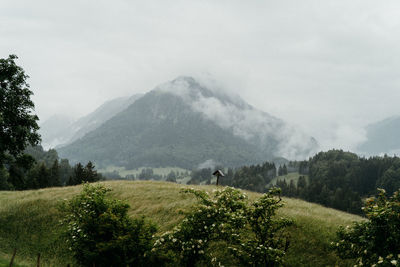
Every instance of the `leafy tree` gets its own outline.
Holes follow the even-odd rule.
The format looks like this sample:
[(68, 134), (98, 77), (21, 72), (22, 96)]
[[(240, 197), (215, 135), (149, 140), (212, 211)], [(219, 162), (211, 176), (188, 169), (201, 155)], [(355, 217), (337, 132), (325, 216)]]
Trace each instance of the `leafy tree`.
[(283, 263), (284, 256), (289, 246), (289, 235), (285, 232), (285, 228), (293, 224), (293, 221), (282, 217), (276, 218), (275, 214), (278, 209), (283, 206), (280, 196), (280, 189), (276, 188), (272, 188), (270, 191), (257, 200), (247, 209), (245, 218), (250, 229), (250, 234), (246, 234), (245, 230), (236, 241), (237, 241), (235, 246), (230, 247), (235, 256), (239, 259), (242, 264), (246, 266), (277, 266)]
[(392, 167), (385, 171), (384, 173), (376, 182), (376, 186), (379, 188), (383, 188), (390, 195), (392, 195), (396, 190), (400, 188), (400, 168), (396, 168)]
[(67, 184), (68, 185), (76, 185), (81, 184), (85, 182), (95, 182), (100, 180), (102, 176), (95, 170), (95, 167), (93, 163), (89, 161), (85, 167), (80, 163), (76, 164), (73, 170), (73, 174), (69, 177)]
[(203, 190), (186, 189), (181, 192), (193, 194), (197, 197), (199, 204), (193, 211), (188, 213), (185, 219), (171, 232), (164, 233), (155, 243), (155, 249), (162, 250), (170, 250), (177, 256), (173, 257), (179, 261), (177, 264), (181, 266), (195, 266), (200, 263), (207, 265), (211, 265), (210, 246), (213, 242), (221, 240), (228, 240), (244, 222), (245, 201), (246, 197), (238, 190), (226, 186), (223, 190), (216, 190), (213, 197)]
[(36, 132), (39, 128), (37, 122), (39, 118), (31, 113), (34, 109), (34, 104), (30, 98), (33, 93), (29, 88), (29, 85), (26, 81), (28, 77), (22, 68), (15, 63), (17, 56), (11, 55), (6, 59), (0, 59), (0, 165), (3, 165), (4, 161), (9, 159), (8, 154), (14, 158), (18, 157), (24, 150), (28, 144), (35, 145), (40, 141), (40, 135)]
[(95, 169), (95, 167), (94, 165), (90, 160), (85, 167), (84, 170), (82, 182), (95, 182), (100, 180), (100, 176)]
[(278, 265), (283, 262), (283, 257), (288, 246), (287, 240), (284, 236), (284, 228), (292, 223), (288, 220), (275, 217), (275, 211), (282, 206), (281, 199), (277, 197), (279, 190), (273, 189), (249, 206), (246, 195), (237, 189), (226, 187), (220, 190), (216, 190), (212, 195), (202, 190), (187, 189), (182, 192), (194, 194), (200, 202), (173, 231), (164, 233), (154, 244), (154, 250), (171, 251), (175, 256), (177, 266), (210, 266), (223, 264), (224, 259), (218, 257), (215, 253), (215, 243), (220, 248), (226, 248), (225, 258), (229, 257), (238, 264), (245, 266), (271, 266)]
[(38, 186), (40, 188), (45, 188), (51, 186), (51, 177), (50, 172), (46, 167), (44, 163), (42, 163), (37, 166), (38, 170), (37, 176)]
[(155, 177), (154, 172), (152, 168), (144, 168), (138, 176), (138, 179), (141, 180), (149, 180)]
[(8, 173), (4, 167), (0, 166), (0, 190), (9, 190), (10, 188), (10, 186), (8, 182)]
[(152, 266), (149, 256), (152, 245), (152, 235), (156, 232), (156, 228), (153, 224), (146, 223), (144, 219), (130, 219), (128, 213), (129, 205), (121, 201), (109, 198), (107, 194), (110, 190), (101, 185), (93, 185), (85, 184), (82, 193), (63, 204), (60, 208), (66, 215), (64, 222), (67, 228), (67, 236), (69, 246), (76, 260), (81, 264), (85, 266)]
[(68, 159), (61, 159), (60, 162), (59, 166), (60, 168), (60, 179), (61, 185), (65, 185), (68, 183), (69, 177), (71, 177), (73, 174), (73, 169), (69, 163)]
[(60, 168), (58, 160), (54, 160), (52, 167), (51, 165), (50, 174), (50, 186), (61, 186), (60, 175)]
[(378, 197), (369, 198), (366, 202), (365, 206), (363, 210), (368, 220), (360, 222), (355, 222), (352, 227), (340, 227), (337, 233), (337, 241), (332, 243), (334, 249), (341, 258), (353, 258), (357, 259), (357, 266), (400, 266), (400, 190), (395, 192), (392, 197), (387, 197), (383, 189), (379, 189)]
[(26, 176), (28, 171), (34, 166), (35, 162), (34, 158), (29, 155), (25, 154), (18, 157), (11, 162), (9, 164), (9, 180), (8, 180), (11, 185), (13, 189), (19, 190), (23, 190), (28, 188), (27, 185), (27, 178)]
[(278, 176), (287, 175), (288, 173), (288, 172), (286, 164), (279, 166), (278, 171)]
[(172, 182), (176, 182), (177, 175), (176, 174), (174, 171), (171, 171), (167, 176), (166, 181)]
[(203, 168), (201, 169), (193, 170), (191, 174), (191, 180), (187, 183), (190, 184), (200, 184), (200, 182), (205, 181), (211, 178), (212, 176), (212, 172), (211, 168)]
[(234, 172), (232, 168), (228, 168), (227, 172), (225, 173), (225, 177), (222, 177), (224, 178), (220, 180), (220, 184), (223, 185), (232, 186), (232, 181), (234, 176)]
[(73, 170), (73, 174), (69, 177), (67, 184), (68, 185), (77, 185), (82, 183), (84, 179), (84, 168), (82, 164), (81, 163), (77, 163), (79, 164), (76, 164)]

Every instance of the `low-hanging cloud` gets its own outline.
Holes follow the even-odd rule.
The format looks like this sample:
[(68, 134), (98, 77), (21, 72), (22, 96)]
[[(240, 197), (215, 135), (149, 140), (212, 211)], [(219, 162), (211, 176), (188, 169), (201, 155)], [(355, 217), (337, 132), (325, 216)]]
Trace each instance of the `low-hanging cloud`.
[(191, 77), (180, 77), (171, 82), (166, 83), (158, 87), (157, 90), (174, 94), (183, 98), (186, 103), (195, 111), (200, 113), (208, 119), (214, 122), (222, 128), (231, 130), (233, 134), (242, 138), (249, 142), (266, 148), (273, 142), (277, 142), (277, 146), (274, 156), (282, 156), (291, 159), (303, 159), (314, 152), (317, 146), (316, 142), (311, 138), (299, 130), (283, 121), (264, 112), (258, 110), (247, 104), (242, 100), (236, 96), (230, 96), (227, 90), (218, 90), (213, 87), (209, 88), (201, 86), (205, 84), (212, 86), (212, 83), (203, 81), (199, 83)]
[(231, 87), (249, 103), (292, 124), (299, 124), (308, 135), (315, 136), (323, 147), (349, 147), (349, 140), (360, 141), (340, 132), (342, 127), (350, 126), (357, 131), (369, 123), (400, 113), (399, 97), (400, 35), (399, 1), (388, 0), (383, 3), (372, 0), (354, 1), (338, 0), (334, 1), (296, 0), (274, 1), (182, 1), (178, 0), (164, 1), (159, 0), (137, 1), (116, 0), (111, 2), (102, 0), (97, 1), (3, 0), (1, 4), (0, 57), (16, 54), (20, 57), (18, 62), (30, 77), (29, 82), (34, 93), (33, 99), (39, 116), (42, 121), (58, 113), (80, 117), (88, 113), (109, 99), (150, 90), (160, 83), (179, 75), (208, 72)]

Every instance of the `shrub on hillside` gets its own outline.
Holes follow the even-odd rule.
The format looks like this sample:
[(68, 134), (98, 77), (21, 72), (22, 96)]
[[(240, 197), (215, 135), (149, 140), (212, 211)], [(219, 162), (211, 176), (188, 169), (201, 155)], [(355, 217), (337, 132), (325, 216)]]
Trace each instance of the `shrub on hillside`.
[(239, 259), (242, 264), (246, 266), (275, 266), (281, 264), (286, 251), (289, 245), (289, 235), (284, 231), (286, 227), (292, 225), (294, 221), (282, 217), (276, 218), (276, 212), (283, 204), (279, 196), (280, 192), (279, 188), (274, 188), (250, 205), (247, 209), (245, 215), (247, 224), (250, 231), (242, 233), (235, 241), (237, 243), (230, 247), (235, 256)]
[[(186, 216), (182, 223), (171, 231), (165, 233), (154, 243), (154, 250), (175, 253), (179, 266), (191, 266), (204, 265), (209, 266), (221, 264), (221, 259), (217, 256), (230, 251), (232, 260), (245, 266), (274, 266), (282, 262), (286, 247), (281, 244), (286, 245), (278, 234), (282, 234), (284, 228), (291, 223), (288, 219), (274, 219), (275, 211), (282, 205), (276, 195), (280, 192), (274, 189), (249, 206), (246, 195), (239, 190), (229, 187), (220, 190), (216, 190), (212, 195), (202, 190), (187, 189), (183, 192), (194, 194), (198, 198), (199, 202), (195, 209)], [(226, 247), (229, 250), (223, 251)]]
[(352, 227), (340, 228), (337, 233), (338, 241), (332, 244), (338, 255), (342, 258), (356, 258), (358, 266), (364, 265), (367, 266), (400, 266), (400, 190), (394, 193), (392, 197), (387, 197), (384, 189), (379, 189), (379, 193), (377, 197), (367, 199), (365, 206), (363, 210), (369, 220), (355, 223)]
[(152, 246), (152, 236), (156, 231), (155, 225), (147, 224), (143, 218), (134, 220), (129, 218), (127, 213), (129, 205), (121, 201), (109, 198), (106, 194), (110, 190), (100, 185), (93, 185), (85, 184), (82, 192), (71, 200), (66, 202), (61, 206), (61, 210), (66, 213), (66, 217), (64, 221), (67, 227), (67, 239), (71, 250), (77, 262), (85, 266), (144, 266), (149, 264), (149, 260), (148, 253)]

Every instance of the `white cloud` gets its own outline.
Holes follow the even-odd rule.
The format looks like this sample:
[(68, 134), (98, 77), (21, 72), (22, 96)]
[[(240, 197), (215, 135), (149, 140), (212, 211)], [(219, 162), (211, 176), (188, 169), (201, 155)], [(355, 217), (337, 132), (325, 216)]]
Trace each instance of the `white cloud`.
[[(304, 134), (301, 130), (289, 125), (278, 119), (266, 113), (253, 108), (234, 96), (232, 96), (225, 90), (216, 90), (212, 82), (203, 79), (200, 83), (189, 77), (181, 77), (177, 79), (163, 84), (158, 87), (157, 91), (165, 93), (171, 93), (183, 98), (184, 101), (195, 111), (204, 115), (204, 117), (214, 122), (221, 127), (232, 131), (234, 135), (238, 136), (267, 150), (271, 150), (271, 146), (274, 142), (278, 142), (277, 150), (273, 149), (275, 156), (282, 156), (291, 159), (303, 159), (315, 152), (316, 146), (308, 135)], [(207, 83), (207, 87), (203, 90), (210, 90), (210, 94), (208, 91), (201, 91), (201, 87)]]

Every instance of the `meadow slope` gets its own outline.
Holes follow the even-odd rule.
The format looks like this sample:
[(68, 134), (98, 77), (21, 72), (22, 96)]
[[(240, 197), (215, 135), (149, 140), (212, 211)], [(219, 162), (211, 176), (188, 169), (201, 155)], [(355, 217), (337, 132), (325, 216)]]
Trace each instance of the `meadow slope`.
[[(30, 266), (34, 264), (37, 253), (41, 252), (42, 266), (65, 266), (73, 261), (68, 252), (66, 243), (61, 234), (63, 230), (60, 224), (62, 216), (57, 209), (58, 202), (69, 199), (80, 192), (81, 186), (45, 189), (13, 192), (5, 191), (0, 192), (0, 266), (7, 266), (13, 250), (17, 248), (16, 263), (20, 266)], [(329, 248), (330, 244), (339, 225), (349, 225), (353, 221), (363, 220), (360, 217), (296, 199), (283, 198), (286, 204), (279, 212), (279, 216), (286, 216), (292, 218), (296, 224), (290, 228), (291, 238), (290, 248), (286, 258), (287, 266), (352, 266), (351, 262), (342, 262)], [(101, 183), (111, 189), (113, 197), (127, 201), (130, 205), (130, 216), (135, 217), (144, 216), (158, 225), (160, 233), (170, 229), (183, 218), (183, 211), (189, 210), (195, 202), (193, 196), (180, 193), (181, 187), (193, 187), (212, 191), (216, 186), (186, 186), (173, 183), (149, 181), (110, 181)], [(260, 194), (247, 191), (250, 201), (258, 198)]]

